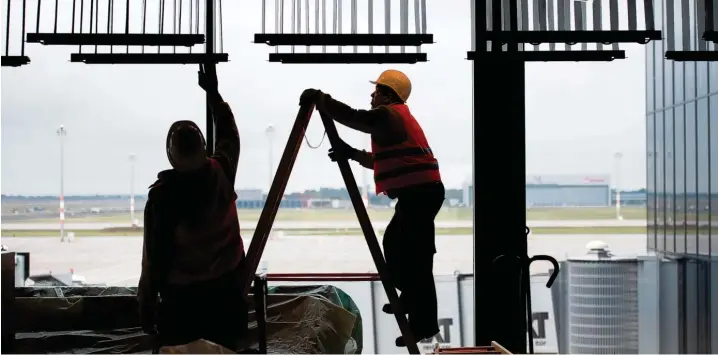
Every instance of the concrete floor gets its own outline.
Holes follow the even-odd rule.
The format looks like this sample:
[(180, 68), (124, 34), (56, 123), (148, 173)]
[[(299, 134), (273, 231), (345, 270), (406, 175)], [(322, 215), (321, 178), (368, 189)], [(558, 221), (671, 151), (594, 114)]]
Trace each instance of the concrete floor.
[[(18, 238), (4, 237), (1, 242), (12, 251), (30, 252), (32, 274), (49, 272), (66, 273), (72, 268), (76, 274), (84, 276), (89, 283), (105, 283), (115, 285), (136, 285), (140, 273), (142, 237), (88, 237), (76, 238), (73, 243), (60, 243), (59, 238), (47, 237), (26, 237)], [(364, 239), (359, 236), (293, 236), (284, 234), (268, 241), (263, 257), (270, 273), (309, 273), (376, 272)], [(568, 256), (580, 256), (586, 254), (585, 244), (593, 240), (601, 240), (607, 243), (612, 252), (619, 255), (632, 255), (645, 253), (646, 247), (646, 237), (641, 235), (541, 235), (529, 237), (529, 255), (548, 254), (562, 261)], [(468, 235), (437, 235), (437, 251), (434, 270), (437, 275), (453, 274), (456, 270), (462, 273), (472, 273), (473, 266), (472, 237)], [(531, 272), (545, 272), (549, 268), (549, 263), (535, 263)], [(245, 249), (250, 244), (250, 238), (245, 238)]]

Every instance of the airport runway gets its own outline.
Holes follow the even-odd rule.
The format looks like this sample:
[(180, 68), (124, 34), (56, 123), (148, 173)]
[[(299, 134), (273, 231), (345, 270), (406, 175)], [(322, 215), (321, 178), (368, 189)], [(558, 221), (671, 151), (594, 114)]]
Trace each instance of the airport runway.
[[(32, 274), (52, 272), (65, 273), (72, 267), (78, 275), (84, 276), (89, 283), (104, 283), (129, 286), (136, 285), (140, 272), (142, 237), (77, 237), (73, 243), (60, 243), (58, 238), (48, 237), (4, 237), (1, 242), (11, 250), (30, 252)], [(307, 273), (376, 272), (363, 236), (295, 236), (280, 232), (268, 242), (262, 260), (267, 262), (269, 273)], [(585, 245), (591, 240), (603, 240), (614, 254), (627, 256), (646, 253), (646, 237), (641, 235), (540, 235), (528, 237), (528, 249), (530, 255), (545, 254), (552, 255), (558, 260), (564, 260), (569, 256), (582, 256), (586, 253)], [(441, 235), (436, 238), (438, 252), (435, 257), (435, 274), (473, 273), (473, 244), (471, 235)], [(550, 264), (537, 262), (532, 265), (532, 272), (546, 272)], [(246, 249), (251, 240), (251, 236), (244, 239)]]
[[(529, 227), (646, 227), (646, 220), (534, 220), (528, 222)], [(356, 229), (360, 228), (358, 221), (354, 220), (344, 221), (275, 221), (273, 228), (278, 229), (290, 230), (325, 229), (329, 230)], [(29, 223), (2, 223), (2, 229), (15, 230), (59, 230), (59, 223)], [(107, 228), (128, 227), (129, 223), (70, 223), (65, 224), (65, 230), (95, 230)], [(474, 223), (470, 220), (457, 220), (455, 221), (435, 221), (436, 228), (471, 228)], [(257, 221), (240, 221), (241, 229), (255, 229)], [(374, 229), (384, 229), (390, 221), (373, 221)]]

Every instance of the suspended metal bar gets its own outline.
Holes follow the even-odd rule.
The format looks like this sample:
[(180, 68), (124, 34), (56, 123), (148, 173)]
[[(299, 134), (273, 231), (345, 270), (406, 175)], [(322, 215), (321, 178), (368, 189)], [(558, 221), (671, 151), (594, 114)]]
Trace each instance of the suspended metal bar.
[[(610, 27), (611, 31), (618, 31), (619, 29), (618, 5), (618, 0), (609, 0)], [(614, 42), (612, 45), (612, 50), (619, 50), (618, 43)]]
[(307, 34), (254, 34), (254, 43), (262, 43), (271, 46), (277, 46), (297, 44), (312, 46), (339, 46), (343, 45), (352, 46), (418, 46), (424, 44), (433, 43), (433, 34), (428, 34), (424, 35), (406, 34), (327, 34), (320, 35)]
[[(628, 23), (628, 30), (630, 31), (634, 31), (638, 29), (637, 24), (637, 6), (636, 1), (638, 0), (627, 0)], [(582, 4), (584, 3), (582, 2), (578, 2)]]
[(64, 33), (28, 33), (26, 41), (29, 43), (39, 43), (45, 45), (92, 45), (105, 46), (118, 45), (141, 46), (191, 46), (204, 43), (205, 36), (201, 34), (148, 34), (144, 33), (132, 34), (112, 33), (114, 34), (104, 33), (72, 34)]
[(286, 64), (413, 64), (427, 61), (426, 53), (298, 53), (294, 54), (290, 53), (271, 53), (269, 57), (269, 62), (280, 62)]
[(20, 51), (19, 55), (11, 55), (10, 52), (11, 33), (10, 29), (11, 25), (11, 17), (12, 7), (11, 0), (7, 0), (7, 14), (5, 28), (5, 48), (4, 52), (0, 58), (1, 66), (6, 67), (17, 67), (31, 63), (30, 62), (30, 58), (25, 55), (24, 42), (24, 37), (26, 29), (27, 5), (26, 0), (22, 0), (21, 26), (20, 33)]
[[(573, 3), (575, 7), (574, 14), (574, 19), (576, 28), (576, 31), (586, 31), (586, 4), (582, 1), (577, 1)], [(581, 50), (587, 50), (587, 42), (581, 42)]]
[(70, 62), (79, 62), (87, 64), (203, 64), (209, 62), (219, 63), (222, 62), (228, 62), (228, 54), (224, 53), (205, 54), (199, 53), (189, 54), (191, 53), (148, 53), (144, 54), (140, 53), (118, 53), (114, 54), (104, 53), (72, 53)]

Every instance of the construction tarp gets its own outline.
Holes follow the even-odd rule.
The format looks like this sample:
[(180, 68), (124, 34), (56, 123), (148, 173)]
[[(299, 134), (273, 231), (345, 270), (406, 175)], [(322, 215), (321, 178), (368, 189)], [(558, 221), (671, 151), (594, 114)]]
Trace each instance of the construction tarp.
[[(15, 353), (149, 353), (151, 349), (150, 339), (140, 330), (136, 288), (112, 287), (25, 287), (16, 289), (15, 314), (14, 320), (16, 332)], [(332, 286), (271, 287), (267, 300), (267, 344), (269, 353), (359, 353), (362, 348), (361, 317), (355, 304), (347, 294)], [(258, 333), (253, 304), (250, 304), (249, 331), (246, 337), (240, 341), (240, 348), (257, 348)]]

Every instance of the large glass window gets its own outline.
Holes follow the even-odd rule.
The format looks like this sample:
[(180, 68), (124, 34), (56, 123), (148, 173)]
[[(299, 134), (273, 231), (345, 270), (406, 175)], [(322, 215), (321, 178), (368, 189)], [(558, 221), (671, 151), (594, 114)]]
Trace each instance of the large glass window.
[(684, 62), (677, 62), (673, 61), (674, 69), (674, 88), (673, 88), (675, 100), (675, 104), (681, 103), (685, 101), (685, 88), (684, 75), (685, 67)]
[(697, 97), (704, 96), (708, 94), (708, 85), (709, 79), (708, 66), (708, 62), (696, 62), (697, 71), (696, 75), (697, 85)]
[(654, 74), (655, 78), (655, 96), (654, 96), (656, 111), (664, 108), (664, 65), (666, 61), (664, 57), (664, 52), (663, 41), (655, 41), (655, 49), (656, 51), (654, 64), (655, 66)]
[(674, 98), (674, 84), (673, 77), (674, 65), (675, 61), (664, 60), (664, 76), (663, 74), (664, 81), (664, 106), (667, 107), (671, 106), (675, 103)]
[(686, 103), (685, 119), (686, 123), (686, 130), (685, 134), (686, 142), (686, 196), (687, 210), (686, 223), (688, 227), (686, 238), (686, 245), (687, 253), (697, 253), (697, 236), (696, 229), (698, 214), (697, 202), (696, 198), (697, 192), (697, 134), (696, 113), (695, 102)]
[(657, 250), (665, 250), (666, 232), (665, 227), (666, 223), (665, 188), (665, 144), (664, 115), (665, 111), (660, 111), (655, 114), (656, 120), (655, 124), (656, 134), (656, 157), (655, 161), (656, 173), (656, 182), (655, 186), (656, 194), (656, 206)]
[(655, 111), (655, 100), (654, 102), (655, 84), (654, 70), (655, 64), (655, 43), (658, 41), (653, 41), (645, 46), (646, 54), (646, 103), (647, 107), (646, 111), (649, 113)]
[(696, 77), (695, 79), (696, 63), (694, 62), (684, 62), (685, 72), (684, 70), (685, 90), (685, 101), (692, 100), (696, 98)]
[(686, 163), (685, 152), (686, 154), (685, 143), (685, 123), (684, 114), (685, 106), (681, 105), (674, 108), (675, 124), (675, 151), (674, 155), (675, 175), (675, 198), (676, 234), (675, 251), (678, 253), (686, 253), (685, 233), (686, 213), (687, 206), (685, 197), (686, 181), (685, 175), (686, 171), (685, 167)]
[(655, 150), (655, 114), (649, 114), (646, 118), (646, 132), (647, 172), (647, 245), (649, 250), (656, 250), (656, 215), (655, 210), (656, 204), (655, 181)]
[(674, 109), (666, 109), (664, 116), (664, 122), (665, 152), (664, 159), (665, 157), (664, 168), (665, 176), (664, 180), (665, 184), (664, 196), (666, 217), (665, 218), (665, 250), (671, 252), (675, 252), (675, 211), (674, 204), (675, 200), (674, 195), (675, 190), (674, 185), (675, 182), (674, 177), (675, 172), (674, 165), (674, 145), (675, 141), (674, 128), (675, 123), (674, 118)]
[[(710, 61), (709, 64), (709, 92), (713, 93), (718, 91), (718, 61)], [(718, 51), (718, 45), (709, 42), (709, 48), (714, 51)]]
[(704, 98), (696, 101), (697, 109), (697, 139), (698, 143), (697, 156), (698, 188), (697, 201), (698, 223), (698, 252), (701, 254), (709, 254), (710, 252), (708, 245), (708, 241), (710, 236), (709, 225), (710, 221), (709, 212), (709, 197), (710, 192), (709, 187), (710, 183), (709, 158), (709, 144), (708, 140), (709, 136), (708, 121), (708, 99)]

